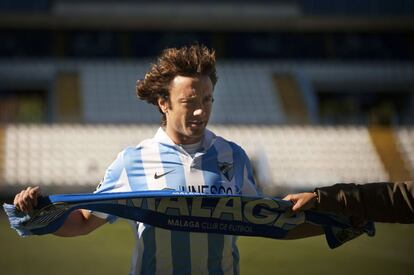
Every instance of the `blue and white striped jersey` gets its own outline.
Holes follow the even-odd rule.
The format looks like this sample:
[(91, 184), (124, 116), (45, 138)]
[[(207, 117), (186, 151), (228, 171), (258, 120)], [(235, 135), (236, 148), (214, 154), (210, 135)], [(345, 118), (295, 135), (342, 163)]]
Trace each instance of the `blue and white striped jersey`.
[[(210, 194), (233, 194), (258, 195), (249, 160), (243, 149), (237, 145), (217, 136), (206, 128), (201, 150), (192, 157), (180, 146), (174, 143), (160, 127), (154, 138), (145, 140), (136, 147), (131, 147), (122, 151), (107, 170), (104, 179), (95, 192), (115, 192), (157, 190), (168, 188), (180, 191), (196, 192)], [(134, 224), (136, 232), (136, 243), (132, 261), (131, 274), (239, 274), (239, 256), (235, 236), (201, 233), (172, 231), (154, 227), (141, 223)], [(114, 220), (112, 216), (104, 216), (109, 220)], [(95, 214), (103, 217), (101, 212)]]

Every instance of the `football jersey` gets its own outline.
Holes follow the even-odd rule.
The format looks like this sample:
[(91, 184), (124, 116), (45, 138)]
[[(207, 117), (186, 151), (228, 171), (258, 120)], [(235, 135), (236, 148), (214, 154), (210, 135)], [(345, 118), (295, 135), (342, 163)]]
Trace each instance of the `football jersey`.
[[(103, 180), (96, 190), (97, 193), (171, 189), (179, 191), (216, 194), (258, 195), (249, 160), (243, 149), (234, 143), (225, 140), (206, 129), (200, 151), (192, 156), (170, 139), (163, 129), (159, 128), (154, 138), (145, 140), (135, 147), (129, 147), (121, 152), (107, 170)], [(236, 243), (236, 236), (190, 232), (172, 231), (137, 222), (133, 222), (136, 244), (134, 250), (130, 274), (239, 274), (239, 255)], [(111, 222), (117, 217), (99, 213), (94, 214)]]

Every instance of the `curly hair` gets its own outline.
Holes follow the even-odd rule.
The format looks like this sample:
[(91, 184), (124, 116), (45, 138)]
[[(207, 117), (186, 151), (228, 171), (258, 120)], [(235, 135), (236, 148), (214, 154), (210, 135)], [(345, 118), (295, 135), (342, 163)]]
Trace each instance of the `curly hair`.
[(214, 87), (217, 81), (217, 78), (215, 64), (215, 52), (203, 45), (195, 44), (190, 46), (185, 46), (181, 48), (169, 48), (164, 50), (157, 60), (157, 63), (152, 65), (149, 71), (145, 76), (145, 78), (137, 81), (136, 88), (136, 94), (139, 98), (157, 106), (162, 116), (162, 125), (166, 125), (166, 119), (165, 115), (158, 106), (158, 98), (163, 98), (169, 101), (169, 89), (171, 81), (178, 75), (192, 77), (205, 75), (209, 77)]

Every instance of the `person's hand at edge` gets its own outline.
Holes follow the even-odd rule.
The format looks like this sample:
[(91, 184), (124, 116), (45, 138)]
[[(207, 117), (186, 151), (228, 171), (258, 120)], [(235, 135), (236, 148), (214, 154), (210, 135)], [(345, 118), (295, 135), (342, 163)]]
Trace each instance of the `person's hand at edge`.
[(305, 193), (290, 194), (283, 198), (283, 200), (291, 201), (293, 204), (292, 209), (293, 213), (295, 213), (301, 211), (310, 210), (308, 209), (314, 208), (317, 200), (317, 194), (314, 192), (303, 192)]
[(37, 200), (40, 195), (40, 190), (39, 186), (35, 186), (37, 187), (29, 187), (23, 190), (17, 194), (16, 195), (13, 203), (17, 209), (18, 210), (25, 213), (33, 212), (33, 208), (37, 206)]

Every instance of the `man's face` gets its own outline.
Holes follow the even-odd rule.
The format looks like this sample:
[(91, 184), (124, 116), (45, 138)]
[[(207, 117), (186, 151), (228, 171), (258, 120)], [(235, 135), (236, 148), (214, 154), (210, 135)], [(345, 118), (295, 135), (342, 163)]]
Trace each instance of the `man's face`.
[(213, 84), (208, 76), (189, 77), (183, 76), (176, 76), (172, 81), (170, 85), (169, 96), (169, 100), (159, 99), (158, 103), (161, 109), (166, 115), (167, 124), (166, 125), (166, 132), (173, 141), (177, 144), (191, 144), (200, 141), (204, 134), (204, 130), (207, 125), (211, 111), (213, 99)]

